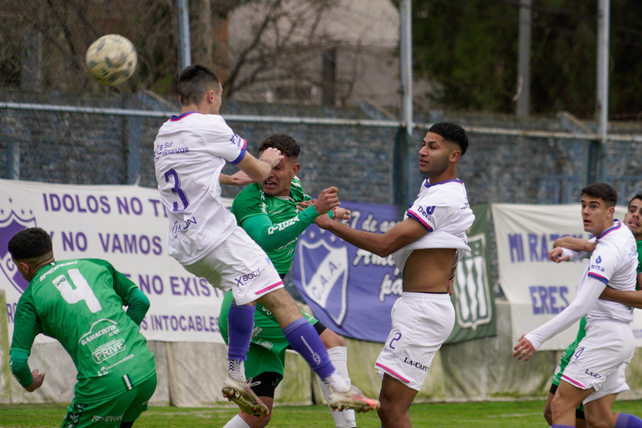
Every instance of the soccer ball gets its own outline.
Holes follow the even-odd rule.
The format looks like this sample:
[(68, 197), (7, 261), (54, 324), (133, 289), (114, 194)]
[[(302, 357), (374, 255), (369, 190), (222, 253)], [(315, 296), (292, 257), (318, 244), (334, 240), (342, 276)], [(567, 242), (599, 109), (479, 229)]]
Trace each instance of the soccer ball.
[(101, 37), (91, 44), (86, 53), (86, 65), (93, 78), (100, 84), (111, 86), (116, 86), (124, 82), (134, 73), (137, 63), (137, 54), (133, 45), (130, 40), (122, 36), (114, 34), (109, 34)]

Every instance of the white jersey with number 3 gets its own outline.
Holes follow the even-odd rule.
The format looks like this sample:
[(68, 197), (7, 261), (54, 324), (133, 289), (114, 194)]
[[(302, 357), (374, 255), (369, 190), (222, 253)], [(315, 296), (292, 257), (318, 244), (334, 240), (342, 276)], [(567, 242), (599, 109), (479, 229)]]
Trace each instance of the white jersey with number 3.
[(154, 150), (155, 173), (162, 201), (169, 219), (168, 242), (169, 254), (182, 264), (191, 264), (202, 258), (230, 235), (237, 226), (234, 216), (222, 205), (219, 177), (226, 161), (235, 165), (244, 158), (246, 151), (246, 142), (232, 131), (220, 115), (205, 115), (195, 112), (188, 112), (178, 116), (172, 116), (160, 129), (155, 141)]

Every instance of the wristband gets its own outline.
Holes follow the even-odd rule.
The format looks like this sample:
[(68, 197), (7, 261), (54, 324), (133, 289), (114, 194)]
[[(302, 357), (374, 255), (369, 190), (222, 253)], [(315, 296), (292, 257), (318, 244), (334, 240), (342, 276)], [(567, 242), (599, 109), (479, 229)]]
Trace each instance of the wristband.
[(335, 213), (336, 208), (337, 207), (333, 208), (332, 209), (329, 213), (328, 211), (328, 216), (332, 219), (334, 220), (336, 217), (336, 211)]

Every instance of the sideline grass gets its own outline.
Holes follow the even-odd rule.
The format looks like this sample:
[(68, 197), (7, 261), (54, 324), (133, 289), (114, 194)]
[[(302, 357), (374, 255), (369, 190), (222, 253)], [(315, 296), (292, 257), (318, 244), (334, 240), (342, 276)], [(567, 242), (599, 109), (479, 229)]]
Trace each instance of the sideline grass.
[[(545, 401), (531, 401), (422, 404), (412, 405), (410, 412), (413, 428), (510, 428), (547, 427), (541, 412)], [(221, 427), (236, 414), (236, 408), (230, 407), (190, 408), (165, 407), (153, 407), (140, 417), (133, 427), (138, 428), (204, 428)], [(0, 428), (59, 428), (67, 408), (67, 404), (22, 404), (20, 405), (0, 405)], [(326, 406), (284, 406), (276, 408), (269, 426), (273, 428), (330, 428), (335, 425)], [(642, 414), (642, 401), (621, 401), (615, 403), (614, 410), (638, 415)], [(375, 412), (357, 415), (357, 426), (364, 428), (377, 428), (381, 425)]]

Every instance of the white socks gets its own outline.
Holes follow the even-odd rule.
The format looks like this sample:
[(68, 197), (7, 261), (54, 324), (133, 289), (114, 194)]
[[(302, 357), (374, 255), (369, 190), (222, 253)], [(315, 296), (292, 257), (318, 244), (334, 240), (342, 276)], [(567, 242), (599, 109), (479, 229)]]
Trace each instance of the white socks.
[[(347, 347), (335, 347), (327, 350), (331, 361), (336, 370), (332, 375), (337, 375), (346, 386), (347, 391), (351, 385), (347, 367)], [(336, 411), (332, 412), (332, 416), (335, 422), (336, 428), (349, 428), (356, 427), (355, 410), (345, 410), (343, 411)], [(321, 382), (321, 389), (327, 401), (330, 402), (330, 394), (326, 382)], [(333, 384), (334, 388), (342, 392), (338, 387)]]
[(228, 376), (229, 376), (239, 382), (244, 383), (246, 382), (246, 379), (244, 369), (244, 361), (236, 359), (228, 359)]
[(223, 428), (250, 428), (250, 426), (238, 415), (237, 415), (229, 421)]

